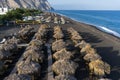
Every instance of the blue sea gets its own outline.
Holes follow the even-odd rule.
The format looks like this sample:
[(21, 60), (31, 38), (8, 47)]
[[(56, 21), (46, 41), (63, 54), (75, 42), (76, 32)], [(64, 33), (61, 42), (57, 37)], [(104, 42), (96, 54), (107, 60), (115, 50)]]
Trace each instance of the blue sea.
[(93, 25), (100, 29), (101, 29), (101, 30), (114, 35), (118, 37), (120, 37), (120, 11), (103, 11), (89, 10), (55, 10), (54, 12), (58, 13), (73, 19), (77, 21)]

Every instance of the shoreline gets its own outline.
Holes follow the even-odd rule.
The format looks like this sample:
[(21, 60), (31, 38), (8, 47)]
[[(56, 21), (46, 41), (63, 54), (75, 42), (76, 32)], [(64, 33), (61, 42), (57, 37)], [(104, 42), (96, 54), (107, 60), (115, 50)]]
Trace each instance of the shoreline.
[[(111, 66), (111, 74), (106, 76), (108, 77), (106, 78), (109, 78), (113, 80), (119, 80), (120, 78), (120, 38), (108, 33), (106, 33), (106, 32), (99, 29), (93, 25), (88, 24), (79, 22), (71, 19), (71, 18), (64, 16), (63, 16), (65, 19), (71, 22), (70, 23), (70, 24), (59, 25), (65, 30), (70, 27), (72, 27), (77, 31), (78, 31), (81, 36), (82, 36), (85, 41), (89, 43), (96, 49), (98, 54), (103, 57), (101, 58), (106, 62), (108, 62)], [(57, 14), (60, 16), (62, 16), (62, 15)]]
[[(102, 26), (103, 27), (112, 31), (113, 31), (113, 32), (109, 32), (106, 30), (101, 28), (96, 25), (84, 22), (77, 20), (73, 18), (70, 18), (70, 17), (56, 12), (51, 12), (57, 14), (64, 17), (72, 20), (86, 25), (89, 25), (101, 31), (107, 33), (105, 34), (109, 34), (113, 36), (118, 38), (119, 39), (120, 39), (120, 33), (117, 32), (110, 29), (106, 27)], [(115, 33), (119, 34), (119, 36), (118, 36), (113, 33), (114, 31)]]
[(120, 39), (120, 37), (115, 35), (102, 30), (103, 29), (99, 29), (97, 26), (90, 24), (88, 24), (83, 22), (79, 22), (80, 24), (89, 25), (89, 26), (94, 28), (104, 33), (114, 37), (118, 39)]

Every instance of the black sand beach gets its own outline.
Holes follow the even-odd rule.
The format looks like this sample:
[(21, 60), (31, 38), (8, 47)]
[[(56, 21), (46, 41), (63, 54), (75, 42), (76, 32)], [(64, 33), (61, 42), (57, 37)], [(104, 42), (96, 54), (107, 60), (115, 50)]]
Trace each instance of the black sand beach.
[(71, 25), (67, 24), (69, 25), (61, 25), (63, 28), (72, 27), (80, 33), (80, 34), (84, 39), (86, 41), (92, 45), (102, 57), (104, 61), (108, 62), (111, 66), (112, 67), (111, 72), (111, 74), (107, 77), (112, 79), (115, 80), (119, 80), (120, 78), (120, 38), (114, 36), (110, 34), (106, 33), (102, 31), (101, 31), (94, 26), (78, 22), (70, 20), (72, 21), (72, 24)]
[[(78, 31), (81, 36), (82, 36), (84, 40), (92, 45), (97, 51), (100, 56), (102, 56), (103, 61), (104, 61), (111, 65), (111, 74), (106, 76), (108, 77), (106, 78), (109, 78), (113, 80), (119, 80), (120, 78), (120, 39), (114, 36), (99, 30), (95, 27), (91, 25), (86, 24), (74, 21), (73, 20), (69, 18), (64, 18), (69, 21), (71, 22), (67, 24), (62, 24), (58, 25), (61, 26), (63, 30), (65, 30), (70, 27), (72, 27), (77, 31)], [(20, 27), (0, 27), (0, 39), (1, 41), (3, 37), (6, 36), (7, 36), (12, 33), (17, 33), (19, 31)], [(80, 74), (77, 74), (77, 76), (79, 76), (84, 75), (84, 71), (83, 73), (82, 70), (79, 70)], [(50, 23), (45, 23), (51, 26), (52, 27), (57, 25), (58, 24)], [(31, 25), (36, 28), (36, 30), (38, 29), (39, 25)], [(81, 76), (81, 79), (77, 79), (80, 80), (83, 78)], [(87, 75), (86, 76), (87, 78)]]
[[(63, 29), (65, 30), (69, 28), (69, 27), (73, 27), (76, 31), (78, 31), (80, 35), (84, 38), (84, 40), (92, 45), (97, 51), (100, 56), (102, 56), (102, 59), (106, 62), (108, 62), (111, 66), (111, 74), (109, 75), (107, 75), (107, 77), (113, 80), (119, 80), (120, 78), (120, 38), (119, 38), (115, 36), (102, 31), (96, 28), (95, 26), (86, 24), (84, 23), (78, 22), (66, 17), (65, 16), (66, 20), (70, 21), (70, 23), (68, 24), (60, 25), (62, 28)], [(57, 25), (51, 23), (48, 25), (55, 26)], [(83, 73), (82, 75), (84, 75)]]

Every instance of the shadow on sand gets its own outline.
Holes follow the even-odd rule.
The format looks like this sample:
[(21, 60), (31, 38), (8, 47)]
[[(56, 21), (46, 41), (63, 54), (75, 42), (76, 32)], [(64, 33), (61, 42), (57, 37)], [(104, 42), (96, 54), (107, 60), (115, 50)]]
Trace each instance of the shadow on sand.
[(96, 47), (97, 51), (98, 52), (101, 57), (102, 55), (102, 59), (111, 65), (111, 74), (106, 76), (114, 80), (119, 80), (120, 78), (120, 56), (118, 55), (119, 53), (119, 51), (115, 51), (114, 52), (113, 47)]
[[(120, 55), (118, 54), (120, 54), (119, 50), (113, 50), (113, 47), (112, 46), (106, 47), (98, 47), (94, 46), (94, 47), (97, 51), (98, 54), (102, 57), (103, 61), (104, 61), (111, 65), (111, 74), (107, 75), (107, 78), (109, 78), (113, 80), (120, 80)], [(79, 32), (81, 36), (82, 36), (85, 41), (92, 44), (92, 43), (96, 43), (96, 46), (98, 42), (99, 43), (103, 41), (104, 40), (102, 40), (96, 36), (92, 34), (84, 32)]]
[(95, 36), (92, 34), (84, 32), (79, 32), (79, 33), (83, 38), (86, 42), (91, 43), (98, 43), (102, 41), (101, 39), (96, 36)]

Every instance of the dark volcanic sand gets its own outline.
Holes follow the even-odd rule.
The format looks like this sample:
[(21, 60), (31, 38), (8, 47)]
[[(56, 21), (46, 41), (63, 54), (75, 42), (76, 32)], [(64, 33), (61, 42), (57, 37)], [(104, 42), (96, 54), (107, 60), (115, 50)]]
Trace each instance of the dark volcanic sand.
[[(8, 26), (0, 26), (0, 41), (1, 41), (3, 37), (8, 36), (12, 35), (10, 34), (18, 33), (18, 32), (20, 29), (20, 25), (12, 25)], [(37, 29), (41, 26), (39, 25), (30, 25), (35, 28), (35, 31), (37, 31)]]
[(85, 41), (89, 43), (97, 50), (98, 54), (100, 54), (102, 57), (103, 61), (105, 61), (110, 64), (112, 68), (111, 70), (111, 74), (106, 77), (113, 79), (114, 80), (119, 80), (120, 78), (120, 38), (118, 38), (116, 37), (101, 31), (95, 28), (94, 26), (85, 24), (83, 23), (81, 23), (71, 20), (70, 19), (71, 23), (72, 24), (61, 25), (64, 30), (65, 28), (65, 31), (68, 27), (72, 27), (79, 32), (82, 37), (83, 37)]
[[(77, 22), (72, 20), (68, 18), (67, 19), (71, 22), (69, 23), (70, 24), (60, 25), (63, 29), (64, 30), (65, 30), (70, 27), (72, 27), (79, 32), (82, 37), (83, 37), (85, 41), (90, 43), (95, 49), (97, 49), (98, 54), (100, 54), (101, 55), (103, 60), (110, 64), (112, 68), (111, 70), (112, 70), (110, 75), (107, 75), (107, 79), (108, 78), (115, 80), (119, 80), (120, 78), (120, 39), (111, 35), (101, 31), (90, 25), (89, 25), (82, 23)], [(0, 41), (2, 37), (11, 33), (16, 32), (21, 28), (19, 27), (0, 27)], [(50, 23), (46, 23), (49, 24), (50, 26), (54, 26), (57, 24)], [(31, 26), (36, 27), (37, 30), (39, 26), (37, 24), (36, 26), (34, 25)], [(81, 74), (82, 75), (78, 75), (80, 76), (84, 75), (84, 72), (83, 72), (79, 74)]]
[(0, 41), (1, 41), (3, 37), (8, 36), (14, 33), (18, 32), (20, 27), (11, 26), (5, 27), (7, 26), (1, 26), (0, 29)]
[[(110, 64), (111, 66), (111, 74), (106, 76), (108, 77), (106, 78), (109, 78), (113, 80), (119, 80), (120, 78), (120, 38), (114, 36), (110, 34), (104, 32), (98, 29), (94, 26), (78, 22), (75, 21), (70, 19), (71, 18), (65, 18), (69, 21), (71, 22), (68, 24), (60, 25), (63, 29), (64, 30), (65, 30), (70, 27), (72, 27), (76, 30), (78, 31), (85, 41), (91, 44), (97, 51), (100, 56), (102, 56), (103, 61), (104, 61)], [(54, 26), (56, 25), (52, 23), (48, 23), (50, 24), (49, 25)], [(84, 75), (84, 72), (82, 72), (81, 75)]]

